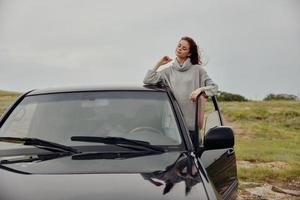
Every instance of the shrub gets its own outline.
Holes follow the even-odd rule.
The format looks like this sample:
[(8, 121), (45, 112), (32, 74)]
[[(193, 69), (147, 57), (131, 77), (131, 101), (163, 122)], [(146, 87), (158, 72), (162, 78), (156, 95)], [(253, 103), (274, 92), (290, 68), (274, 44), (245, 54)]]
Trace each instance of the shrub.
[(267, 95), (263, 100), (265, 101), (274, 100), (299, 100), (297, 96), (289, 94), (271, 94)]
[(218, 93), (218, 101), (246, 101), (248, 100), (244, 97), (240, 95), (226, 92), (221, 91), (219, 92)]

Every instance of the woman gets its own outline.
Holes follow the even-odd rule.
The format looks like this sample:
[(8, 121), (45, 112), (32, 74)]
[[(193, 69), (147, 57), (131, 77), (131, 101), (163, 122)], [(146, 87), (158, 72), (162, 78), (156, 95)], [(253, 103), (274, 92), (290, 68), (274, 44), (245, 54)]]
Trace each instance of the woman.
[(218, 87), (209, 77), (206, 72), (201, 65), (202, 63), (198, 49), (197, 45), (193, 39), (189, 37), (182, 37), (177, 46), (175, 51), (176, 57), (175, 61), (168, 67), (160, 71), (156, 71), (162, 66), (172, 61), (171, 57), (165, 56), (160, 59), (153, 69), (148, 71), (144, 79), (144, 84), (156, 84), (164, 80), (168, 84), (175, 96), (183, 113), (185, 119), (188, 127), (190, 131), (194, 131), (195, 115), (195, 101), (198, 94), (201, 94), (200, 98), (199, 127), (203, 128), (204, 109), (204, 104), (208, 96), (216, 95)]

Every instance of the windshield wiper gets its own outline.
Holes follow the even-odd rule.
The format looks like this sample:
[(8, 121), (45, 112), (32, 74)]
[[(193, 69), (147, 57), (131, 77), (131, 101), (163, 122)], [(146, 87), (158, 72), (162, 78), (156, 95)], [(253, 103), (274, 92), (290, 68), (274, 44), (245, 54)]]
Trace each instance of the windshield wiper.
[(0, 137), (0, 142), (4, 142), (21, 144), (31, 146), (35, 146), (39, 148), (47, 150), (53, 152), (66, 152), (74, 154), (75, 153), (79, 153), (79, 151), (77, 149), (64, 145), (57, 143), (52, 142), (36, 138), (30, 138), (24, 137), (26, 138), (10, 137)]
[(166, 150), (160, 147), (152, 145), (148, 142), (137, 140), (128, 139), (120, 137), (106, 137), (88, 136), (75, 136), (71, 137), (71, 139), (72, 141), (89, 142), (99, 143), (108, 144), (114, 145), (131, 149), (138, 150), (145, 150), (157, 152), (165, 152)]
[(72, 154), (68, 152), (58, 152), (60, 153), (55, 153), (43, 155), (39, 155), (23, 156), (15, 158), (10, 159), (6, 159), (0, 160), (0, 165), (7, 164), (23, 163), (27, 162), (42, 161), (50, 160), (62, 157), (69, 156)]
[(138, 152), (102, 152), (90, 153), (86, 153), (75, 155), (72, 156), (72, 160), (85, 160), (102, 159), (128, 159), (130, 158), (141, 157), (156, 154), (160, 154), (164, 152), (154, 151), (140, 151)]

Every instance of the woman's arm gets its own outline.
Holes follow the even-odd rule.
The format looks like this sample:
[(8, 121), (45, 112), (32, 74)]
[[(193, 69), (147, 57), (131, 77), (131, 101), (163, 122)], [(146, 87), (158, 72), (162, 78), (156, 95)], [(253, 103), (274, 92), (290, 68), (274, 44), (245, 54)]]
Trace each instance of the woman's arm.
[(206, 71), (201, 67), (199, 72), (200, 74), (200, 88), (197, 89), (192, 92), (190, 97), (191, 101), (195, 102), (198, 95), (201, 94), (199, 100), (199, 104), (200, 104), (198, 113), (199, 119), (199, 128), (202, 129), (204, 128), (204, 116), (205, 112), (204, 110), (206, 101), (207, 101), (208, 96), (212, 96), (217, 95), (218, 89), (218, 85), (214, 83), (210, 77), (208, 76)]
[(145, 84), (156, 84), (160, 82), (162, 78), (161, 79), (161, 74), (153, 69), (150, 70), (149, 69), (145, 76), (143, 82)]
[(218, 85), (215, 83), (214, 82), (208, 75), (206, 71), (201, 67), (200, 72), (200, 81), (201, 79), (200, 85), (202, 89), (202, 91), (206, 94), (204, 95), (211, 96), (217, 95), (218, 89)]
[(166, 73), (167, 69), (165, 69), (161, 71), (158, 72), (159, 67), (170, 62), (172, 59), (167, 56), (164, 56), (163, 58), (159, 60), (159, 61), (154, 67), (152, 70), (148, 70), (148, 71), (145, 76), (143, 82), (145, 84), (155, 84), (159, 83), (162, 79), (163, 75)]
[(217, 95), (218, 89), (218, 85), (212, 81), (212, 80), (208, 75), (206, 71), (201, 67), (199, 72), (200, 78), (200, 88), (198, 88), (191, 93), (190, 100), (194, 102), (195, 101), (197, 96), (201, 93), (203, 94), (201, 95), (207, 96), (205, 97)]

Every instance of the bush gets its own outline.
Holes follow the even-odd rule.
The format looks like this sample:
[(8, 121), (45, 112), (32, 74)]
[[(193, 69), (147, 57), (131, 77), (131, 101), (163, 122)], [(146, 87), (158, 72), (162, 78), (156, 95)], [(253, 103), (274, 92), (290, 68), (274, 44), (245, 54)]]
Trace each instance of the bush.
[(265, 101), (274, 100), (299, 100), (297, 96), (289, 94), (271, 94), (267, 95), (263, 100)]
[(218, 91), (218, 97), (217, 95), (218, 101), (246, 101), (248, 100), (244, 97), (240, 95), (236, 94), (228, 93), (229, 92), (224, 92), (220, 91), (219, 93)]

